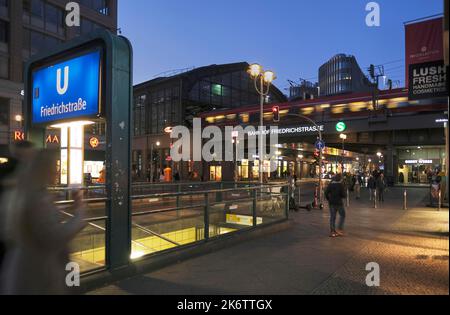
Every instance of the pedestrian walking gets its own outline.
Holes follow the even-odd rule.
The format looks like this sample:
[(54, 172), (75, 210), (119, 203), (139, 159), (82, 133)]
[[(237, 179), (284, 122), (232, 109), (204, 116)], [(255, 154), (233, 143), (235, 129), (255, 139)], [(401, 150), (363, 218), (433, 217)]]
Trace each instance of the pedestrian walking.
[(386, 181), (383, 173), (381, 173), (378, 177), (376, 181), (376, 188), (378, 199), (378, 201), (383, 203), (384, 201), (384, 193), (386, 189)]
[(12, 295), (57, 295), (67, 293), (68, 288), (65, 281), (66, 275), (66, 267), (69, 262), (69, 244), (73, 239), (86, 225), (81, 200), (82, 194), (74, 195), (75, 202), (69, 211), (75, 216), (61, 223), (59, 210), (46, 190), (54, 175), (51, 166), (48, 162), (49, 158), (44, 152), (40, 152), (29, 165), (22, 166), (16, 177), (17, 185), (3, 195), (5, 204), (1, 206), (6, 208), (6, 231), (11, 243), (6, 253), (3, 267), (0, 273), (1, 294)]
[[(346, 188), (342, 182), (342, 176), (339, 174), (334, 177), (333, 181), (329, 184), (325, 192), (325, 197), (329, 203), (330, 213), (330, 237), (334, 237), (333, 238), (344, 235), (344, 228), (346, 213), (343, 200), (348, 197), (347, 196)], [(336, 219), (338, 213), (340, 217), (338, 228), (336, 228)]]
[(376, 183), (375, 177), (372, 175), (371, 174), (368, 180), (369, 198), (370, 201), (373, 201), (375, 199)]
[(33, 160), (35, 153), (34, 145), (28, 141), (21, 141), (10, 146), (10, 154), (6, 162), (0, 165), (0, 271), (9, 246), (9, 237), (6, 232), (6, 207), (2, 201), (2, 196), (17, 185), (14, 175), (20, 167), (24, 167)]
[(355, 185), (355, 189), (354, 187), (356, 198), (358, 201), (361, 197), (361, 182), (358, 180), (356, 180)]

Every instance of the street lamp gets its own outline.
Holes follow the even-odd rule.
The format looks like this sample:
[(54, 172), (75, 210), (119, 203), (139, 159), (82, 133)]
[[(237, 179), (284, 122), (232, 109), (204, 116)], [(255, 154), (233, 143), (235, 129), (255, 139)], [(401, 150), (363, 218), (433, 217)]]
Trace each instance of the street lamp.
[[(151, 154), (150, 163), (151, 161), (150, 170), (150, 183), (152, 183), (154, 182), (154, 178), (153, 163), (154, 165), (153, 157), (154, 145), (152, 142), (151, 147)], [(161, 144), (160, 141), (158, 141), (155, 143), (158, 148)]]
[[(262, 66), (258, 64), (251, 64), (248, 69), (248, 73), (254, 81), (256, 91), (257, 91), (260, 96), (260, 136), (263, 136), (264, 118), (264, 107), (265, 97), (269, 95), (271, 83), (276, 79), (276, 74), (272, 71), (264, 71)], [(259, 147), (260, 155), (260, 180), (261, 186), (264, 182), (263, 178), (264, 174), (263, 163), (264, 160), (263, 151), (264, 148)], [(259, 87), (257, 86), (259, 82)]]
[(340, 134), (340, 139), (342, 139), (342, 152), (343, 150), (342, 155), (342, 174), (344, 174), (344, 165), (345, 149), (345, 140), (347, 140), (347, 135), (343, 134)]

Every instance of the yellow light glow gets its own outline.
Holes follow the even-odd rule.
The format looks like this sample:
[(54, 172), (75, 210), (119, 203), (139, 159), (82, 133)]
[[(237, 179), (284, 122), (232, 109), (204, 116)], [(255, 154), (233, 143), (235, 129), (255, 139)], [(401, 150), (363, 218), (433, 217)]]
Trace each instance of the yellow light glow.
[(131, 255), (130, 254), (130, 259), (134, 260), (140, 258), (144, 256), (146, 254), (142, 251), (133, 251)]
[(345, 108), (347, 108), (347, 104), (342, 104), (344, 105), (334, 105), (331, 110), (333, 114), (340, 114), (344, 113)]
[(262, 72), (262, 68), (261, 65), (257, 64), (253, 64), (249, 66), (248, 73), (254, 78), (258, 77)]
[(368, 103), (366, 102), (354, 102), (356, 103), (351, 103), (349, 108), (351, 112), (358, 112), (367, 109), (368, 105)]
[(249, 121), (249, 116), (250, 118), (249, 114), (241, 114), (240, 116), (243, 123), (248, 123)]
[(215, 118), (213, 117), (208, 117), (206, 118), (206, 122), (207, 122), (211, 124), (213, 124), (215, 122)]
[(52, 128), (58, 129), (65, 128), (69, 128), (83, 126), (95, 124), (94, 122), (88, 121), (78, 121), (74, 122), (71, 122), (58, 124), (50, 126)]
[(301, 114), (305, 115), (309, 115), (313, 113), (315, 109), (314, 107), (308, 107), (306, 108), (302, 108), (301, 110)]
[(68, 150), (66, 149), (62, 149), (61, 152), (61, 184), (63, 185), (67, 185), (68, 183)]
[(271, 83), (276, 79), (276, 75), (275, 74), (273, 71), (265, 71), (264, 74), (264, 81), (267, 83)]

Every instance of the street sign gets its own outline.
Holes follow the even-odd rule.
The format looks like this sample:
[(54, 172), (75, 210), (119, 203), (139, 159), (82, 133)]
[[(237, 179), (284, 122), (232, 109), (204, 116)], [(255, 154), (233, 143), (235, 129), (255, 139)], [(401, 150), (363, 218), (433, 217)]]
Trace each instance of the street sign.
[(100, 113), (101, 101), (100, 99), (102, 82), (101, 69), (102, 64), (101, 49), (99, 48), (81, 54), (73, 55), (69, 58), (63, 57), (63, 61), (51, 62), (42, 67), (33, 68), (31, 75), (31, 86), (32, 124), (39, 124), (85, 118), (95, 117)]
[(347, 129), (347, 125), (343, 122), (338, 122), (336, 125), (336, 131), (339, 132), (343, 132)]
[(315, 144), (316, 149), (320, 151), (324, 150), (326, 145), (324, 141), (322, 140), (318, 140)]

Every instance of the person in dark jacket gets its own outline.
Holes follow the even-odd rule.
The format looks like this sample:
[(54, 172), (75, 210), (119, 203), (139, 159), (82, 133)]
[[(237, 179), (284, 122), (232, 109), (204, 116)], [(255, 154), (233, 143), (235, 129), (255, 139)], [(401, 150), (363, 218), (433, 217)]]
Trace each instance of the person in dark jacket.
[(368, 180), (369, 197), (370, 201), (374, 200), (375, 199), (376, 183), (375, 177), (372, 175), (371, 174)]
[(381, 173), (379, 177), (376, 180), (376, 188), (379, 202), (384, 202), (384, 193), (386, 189), (387, 186), (385, 178), (383, 173)]
[[(342, 177), (338, 173), (334, 179), (328, 186), (325, 192), (325, 197), (329, 203), (330, 213), (330, 228), (331, 232), (330, 237), (344, 236), (343, 232), (346, 214), (343, 201), (347, 196), (346, 188), (344, 186), (342, 182)], [(336, 229), (336, 219), (337, 213), (339, 213), (340, 219), (338, 229)]]

